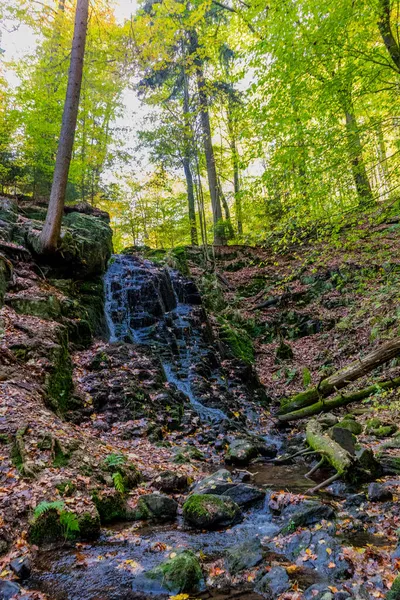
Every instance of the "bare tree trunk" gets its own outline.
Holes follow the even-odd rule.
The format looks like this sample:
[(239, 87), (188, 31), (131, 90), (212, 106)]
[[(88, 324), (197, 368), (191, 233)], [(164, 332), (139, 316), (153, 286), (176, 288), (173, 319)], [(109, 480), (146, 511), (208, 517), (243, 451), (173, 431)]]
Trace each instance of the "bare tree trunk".
[(184, 89), (184, 99), (183, 106), (185, 130), (185, 143), (183, 165), (187, 186), (188, 210), (190, 229), (191, 242), (193, 246), (198, 246), (198, 239), (196, 223), (195, 200), (193, 178), (190, 163), (190, 158), (191, 154), (190, 143), (193, 143), (193, 139), (191, 131), (191, 127), (189, 111), (189, 86), (186, 72), (183, 69)]
[(235, 210), (236, 214), (237, 230), (239, 235), (243, 235), (243, 224), (242, 209), (240, 193), (239, 160), (237, 148), (236, 134), (232, 106), (232, 100), (228, 97), (227, 116), (227, 121), (229, 137), (233, 172), (234, 185)]
[(400, 73), (400, 44), (393, 33), (391, 25), (391, 15), (390, 0), (378, 0), (380, 12), (378, 23), (378, 27), (384, 43), (395, 66), (396, 70)]
[(41, 235), (41, 240), (43, 251), (51, 252), (56, 250), (60, 234), (66, 190), (74, 140), (79, 106), (88, 20), (88, 10), (89, 0), (77, 0), (74, 31), (67, 90), (57, 154), (49, 205), (45, 223)]
[(228, 203), (224, 194), (222, 188), (219, 178), (218, 179), (218, 192), (221, 199), (224, 210), (226, 222), (225, 220), (225, 232), (227, 235), (228, 239), (232, 239), (234, 237), (234, 233), (231, 221), (230, 209)]
[(212, 144), (212, 140), (208, 100), (204, 75), (202, 59), (197, 55), (198, 45), (197, 33), (192, 30), (190, 34), (191, 42), (191, 52), (195, 54), (194, 62), (196, 69), (196, 75), (200, 109), (200, 116), (202, 128), (204, 149), (206, 161), (208, 180), (213, 214), (214, 234), (214, 244), (220, 245), (225, 242), (223, 230), (223, 224), (222, 213), (218, 182), (214, 152)]

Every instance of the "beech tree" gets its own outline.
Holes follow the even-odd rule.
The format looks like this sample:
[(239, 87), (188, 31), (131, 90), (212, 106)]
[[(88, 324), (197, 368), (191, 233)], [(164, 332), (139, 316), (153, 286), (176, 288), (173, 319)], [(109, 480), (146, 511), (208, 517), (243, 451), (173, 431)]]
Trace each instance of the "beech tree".
[(61, 129), (49, 204), (45, 223), (41, 235), (41, 242), (44, 252), (52, 252), (56, 250), (60, 234), (69, 171), (77, 121), (81, 89), (88, 19), (89, 0), (77, 0), (74, 31), (66, 96)]

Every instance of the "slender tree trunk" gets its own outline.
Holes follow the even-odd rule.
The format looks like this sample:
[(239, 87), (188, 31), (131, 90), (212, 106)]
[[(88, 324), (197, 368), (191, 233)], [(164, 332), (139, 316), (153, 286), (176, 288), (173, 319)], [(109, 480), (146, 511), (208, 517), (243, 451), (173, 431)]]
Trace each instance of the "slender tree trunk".
[(77, 121), (82, 78), (88, 19), (88, 10), (89, 0), (77, 0), (73, 43), (72, 48), (67, 90), (57, 154), (49, 205), (45, 223), (41, 235), (41, 242), (44, 251), (51, 252), (56, 250), (60, 234), (66, 190)]
[(189, 88), (187, 75), (184, 68), (183, 70), (184, 90), (184, 99), (183, 106), (185, 130), (185, 141), (183, 165), (187, 186), (188, 211), (190, 230), (191, 242), (193, 246), (198, 246), (198, 239), (196, 221), (195, 200), (193, 178), (190, 163), (191, 150), (190, 146), (193, 142), (189, 110)]
[(363, 150), (357, 121), (353, 105), (350, 91), (347, 90), (342, 92), (342, 105), (345, 115), (346, 130), (348, 149), (352, 172), (360, 206), (368, 206), (374, 203), (374, 199), (367, 173), (363, 157)]
[(239, 158), (237, 148), (235, 125), (234, 117), (233, 114), (232, 101), (229, 97), (228, 101), (227, 112), (227, 121), (232, 163), (234, 183), (235, 213), (236, 213), (237, 229), (239, 235), (243, 235), (243, 221), (242, 212), (240, 183), (239, 170)]
[(196, 54), (199, 46), (196, 32), (192, 30), (190, 34), (191, 42), (191, 52), (195, 54), (194, 65), (195, 63), (197, 85), (200, 109), (200, 116), (202, 128), (204, 149), (207, 169), (208, 180), (213, 214), (214, 234), (214, 244), (219, 245), (225, 243), (223, 228), (223, 224), (222, 213), (215, 159), (212, 143), (212, 139), (209, 112), (209, 106), (203, 67), (203, 60)]
[(218, 190), (219, 196), (221, 199), (224, 210), (225, 216), (226, 232), (228, 239), (232, 239), (234, 237), (234, 233), (231, 221), (231, 218), (229, 206), (224, 193), (223, 192), (221, 184), (219, 178), (218, 179)]
[(393, 33), (391, 25), (391, 15), (390, 0), (378, 0), (379, 10), (380, 13), (378, 22), (378, 26), (381, 36), (397, 71), (400, 73), (400, 45), (398, 40)]

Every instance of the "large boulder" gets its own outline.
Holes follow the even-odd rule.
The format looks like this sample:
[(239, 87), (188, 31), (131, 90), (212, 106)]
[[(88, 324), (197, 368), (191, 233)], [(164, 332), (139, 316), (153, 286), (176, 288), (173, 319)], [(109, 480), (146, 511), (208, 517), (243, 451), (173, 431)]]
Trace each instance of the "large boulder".
[[(52, 258), (52, 263), (58, 271), (68, 274), (72, 274), (76, 277), (84, 277), (102, 274), (106, 269), (107, 264), (112, 252), (112, 231), (109, 225), (101, 218), (76, 212), (72, 212), (63, 217), (59, 248)], [(24, 225), (25, 240), (28, 247), (37, 257), (43, 257), (43, 250), (40, 238), (42, 223), (38, 221), (26, 221)], [(44, 260), (49, 261), (47, 255)]]
[(188, 490), (189, 484), (188, 477), (184, 475), (171, 471), (167, 470), (159, 473), (152, 483), (155, 488), (163, 492), (169, 493), (176, 492), (182, 492)]
[(165, 495), (155, 493), (142, 496), (139, 499), (137, 507), (137, 518), (145, 520), (151, 520), (163, 522), (173, 521), (176, 517), (178, 506), (177, 502)]
[(192, 526), (201, 529), (212, 530), (231, 526), (239, 522), (243, 519), (243, 515), (239, 506), (229, 498), (212, 494), (194, 494), (186, 500), (183, 506), (183, 514), (186, 522)]
[(229, 488), (223, 492), (222, 497), (228, 497), (241, 507), (248, 507), (259, 502), (262, 502), (265, 498), (265, 491), (259, 489), (253, 486), (242, 483), (240, 484), (234, 485)]
[(207, 476), (198, 482), (193, 489), (193, 493), (198, 494), (214, 494), (219, 495), (223, 493), (231, 487), (234, 486), (232, 475), (228, 470), (224, 469), (220, 469), (212, 474)]
[(295, 531), (297, 528), (309, 526), (318, 523), (322, 520), (329, 520), (335, 518), (335, 511), (330, 505), (314, 501), (306, 501), (298, 505), (290, 505), (282, 511), (282, 516), (287, 522), (282, 531), (285, 532)]

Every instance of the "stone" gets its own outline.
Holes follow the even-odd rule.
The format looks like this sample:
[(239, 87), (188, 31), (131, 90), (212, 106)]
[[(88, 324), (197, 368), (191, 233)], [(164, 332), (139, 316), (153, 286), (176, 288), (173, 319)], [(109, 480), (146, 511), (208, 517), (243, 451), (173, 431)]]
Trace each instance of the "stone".
[(0, 580), (0, 600), (9, 600), (19, 593), (20, 590), (20, 586), (14, 582), (2, 580)]
[(188, 490), (189, 484), (188, 477), (184, 475), (170, 471), (161, 471), (158, 475), (152, 482), (153, 487), (157, 489), (167, 493), (176, 492), (182, 492)]
[[(350, 429), (339, 424), (334, 426), (329, 432), (329, 436), (343, 448), (349, 452), (353, 457), (355, 454), (355, 442), (356, 440), (353, 433)], [(353, 423), (349, 420), (348, 422)]]
[(259, 489), (253, 486), (244, 484), (238, 484), (234, 485), (223, 492), (222, 497), (228, 497), (241, 507), (248, 507), (258, 502), (262, 502), (265, 498), (265, 491)]
[(219, 495), (223, 493), (230, 488), (236, 484), (233, 483), (232, 474), (228, 470), (224, 469), (220, 469), (214, 473), (207, 476), (195, 484), (193, 489), (193, 493), (200, 494), (214, 494)]
[(296, 530), (299, 527), (306, 527), (318, 523), (322, 520), (330, 520), (335, 518), (335, 512), (333, 508), (327, 504), (325, 504), (313, 501), (306, 501), (296, 506), (290, 505), (282, 511), (282, 516), (284, 519), (288, 519), (288, 523), (283, 527), (282, 532), (288, 532)]
[(372, 450), (372, 449), (364, 447), (356, 451), (356, 457), (358, 465), (366, 474), (371, 480), (380, 476), (382, 472), (382, 468), (380, 464), (376, 459)]
[(120, 493), (115, 490), (109, 490), (103, 491), (99, 490), (95, 490), (92, 495), (92, 499), (98, 511), (101, 523), (105, 524), (121, 520), (126, 520), (128, 517), (125, 497)]
[(189, 592), (189, 593), (198, 591), (203, 578), (202, 570), (199, 562), (194, 553), (188, 550), (185, 550), (178, 553), (171, 553), (170, 558), (154, 569), (145, 575), (149, 578), (159, 580), (171, 593), (178, 594)]
[(398, 429), (396, 425), (384, 425), (375, 429), (371, 429), (369, 432), (370, 434), (379, 439), (384, 439), (382, 438), (390, 437), (396, 433)]
[(212, 494), (192, 494), (186, 501), (183, 506), (183, 515), (187, 523), (192, 526), (200, 529), (213, 530), (231, 526), (239, 522), (243, 519), (243, 515), (239, 506), (229, 498)]
[(258, 581), (255, 587), (255, 591), (259, 593), (268, 600), (274, 600), (282, 594), (290, 589), (291, 585), (289, 577), (285, 569), (279, 566), (275, 566)]
[(333, 594), (329, 588), (327, 584), (321, 583), (316, 583), (307, 588), (304, 592), (303, 596), (304, 600), (333, 600)]
[(178, 506), (177, 502), (165, 495), (155, 493), (153, 494), (145, 495), (140, 497), (137, 506), (137, 518), (144, 520), (151, 520), (163, 522), (166, 521), (172, 521), (176, 518)]
[(225, 557), (229, 572), (233, 575), (256, 566), (263, 560), (263, 552), (260, 541), (257, 537), (227, 550)]
[(391, 491), (384, 486), (378, 483), (374, 482), (369, 485), (368, 490), (368, 499), (372, 502), (380, 502), (389, 501), (393, 500), (393, 495)]
[(225, 462), (229, 464), (240, 465), (248, 465), (251, 460), (259, 456), (274, 457), (277, 453), (275, 446), (259, 442), (255, 440), (240, 438), (233, 441), (230, 445), (225, 457)]
[(337, 427), (344, 429), (346, 429), (352, 433), (352, 434), (357, 435), (361, 434), (361, 433), (363, 429), (361, 425), (361, 424), (352, 419), (348, 418), (341, 421), (337, 424)]
[(30, 575), (31, 571), (31, 562), (29, 556), (22, 556), (17, 558), (16, 558), (10, 562), (10, 567), (19, 580), (23, 580), (28, 579)]
[(335, 426), (338, 422), (338, 420), (336, 416), (330, 413), (325, 413), (318, 417), (318, 422), (319, 422), (325, 427), (329, 428)]

